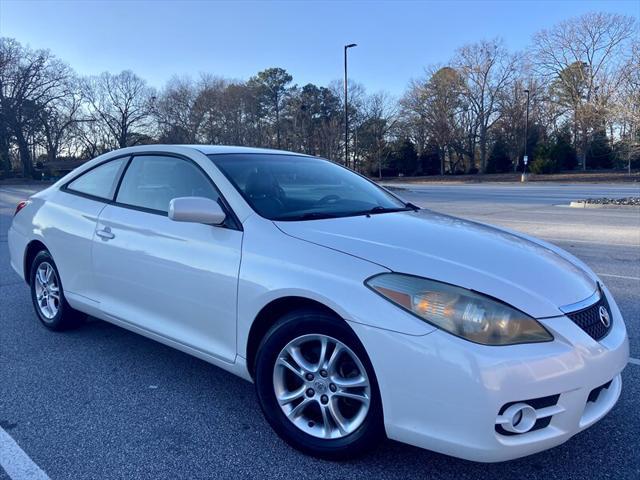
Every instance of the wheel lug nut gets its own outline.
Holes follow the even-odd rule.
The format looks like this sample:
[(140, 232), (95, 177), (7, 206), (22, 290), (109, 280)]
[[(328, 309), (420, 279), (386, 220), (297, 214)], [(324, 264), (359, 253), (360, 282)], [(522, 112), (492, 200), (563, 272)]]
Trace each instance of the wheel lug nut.
[(309, 388), (310, 389), (307, 389), (306, 393), (308, 397), (310, 397), (314, 396), (315, 392), (313, 389)]
[(332, 392), (336, 392), (337, 388), (335, 384), (331, 383), (329, 387)]
[(320, 375), (323, 377), (327, 377), (327, 371), (323, 369), (324, 370), (320, 370)]
[(305, 377), (308, 381), (312, 381), (314, 378), (313, 374), (311, 373), (307, 373)]
[(322, 395), (321, 398), (321, 402), (324, 404), (328, 403), (328, 399), (327, 395)]

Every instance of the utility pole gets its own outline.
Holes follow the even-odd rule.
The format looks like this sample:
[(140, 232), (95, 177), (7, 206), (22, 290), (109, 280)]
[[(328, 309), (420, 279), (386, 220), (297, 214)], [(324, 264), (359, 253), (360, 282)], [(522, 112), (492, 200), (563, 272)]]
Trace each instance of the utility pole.
[(525, 92), (527, 96), (526, 105), (526, 112), (524, 134), (524, 141), (523, 172), (521, 178), (521, 182), (523, 183), (527, 181), (527, 170), (528, 158), (527, 154), (528, 132), (529, 112), (530, 90), (526, 88)]
[(353, 43), (344, 46), (344, 112), (345, 134), (345, 166), (349, 167), (349, 153), (348, 149), (349, 141), (348, 113), (348, 85), (347, 54), (347, 50), (357, 46), (357, 44)]

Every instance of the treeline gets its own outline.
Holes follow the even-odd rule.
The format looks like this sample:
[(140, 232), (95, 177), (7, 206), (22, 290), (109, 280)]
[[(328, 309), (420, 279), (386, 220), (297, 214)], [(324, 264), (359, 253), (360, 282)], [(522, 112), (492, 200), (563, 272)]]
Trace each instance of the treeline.
[(369, 94), (361, 84), (350, 82), (349, 100), (350, 156), (344, 159), (344, 102), (340, 80), (326, 86), (295, 84), (291, 75), (282, 68), (269, 68), (242, 82), (204, 73), (196, 79), (175, 76), (158, 91), (130, 70), (80, 78), (71, 67), (46, 50), (34, 50), (11, 38), (0, 38), (0, 173), (32, 176), (35, 166), (50, 164), (60, 158), (87, 159), (114, 148), (147, 143), (203, 143), (260, 146), (296, 151), (340, 161), (368, 175), (418, 175), (516, 171), (521, 169), (525, 146), (533, 172), (544, 173), (562, 170), (640, 167), (640, 45), (637, 22), (631, 17), (593, 12), (536, 33), (527, 51), (513, 53), (498, 39), (482, 41), (461, 47), (446, 65), (428, 67), (423, 77), (412, 81), (403, 96), (397, 100), (382, 92)]

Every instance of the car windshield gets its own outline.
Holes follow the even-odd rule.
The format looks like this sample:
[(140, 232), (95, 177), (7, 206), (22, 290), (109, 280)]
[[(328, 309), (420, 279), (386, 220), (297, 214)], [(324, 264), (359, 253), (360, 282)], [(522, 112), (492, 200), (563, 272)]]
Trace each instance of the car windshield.
[(378, 186), (357, 174), (328, 160), (313, 157), (279, 154), (216, 154), (208, 156), (234, 185), (256, 212), (266, 218), (273, 220), (306, 220), (393, 212), (411, 209), (402, 202)]

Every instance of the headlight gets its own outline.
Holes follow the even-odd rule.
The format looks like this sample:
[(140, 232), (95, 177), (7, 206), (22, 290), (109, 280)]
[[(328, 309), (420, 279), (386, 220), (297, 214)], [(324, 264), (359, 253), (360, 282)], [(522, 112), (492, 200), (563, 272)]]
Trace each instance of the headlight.
[(466, 289), (410, 275), (390, 273), (375, 276), (365, 281), (366, 285), (387, 299), (432, 324), (455, 335), (474, 342), (486, 345), (506, 345), (549, 341), (554, 338), (539, 322), (525, 314), (503, 303)]

